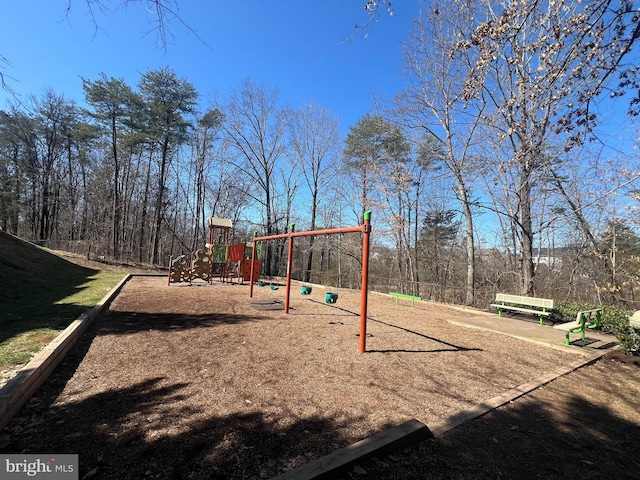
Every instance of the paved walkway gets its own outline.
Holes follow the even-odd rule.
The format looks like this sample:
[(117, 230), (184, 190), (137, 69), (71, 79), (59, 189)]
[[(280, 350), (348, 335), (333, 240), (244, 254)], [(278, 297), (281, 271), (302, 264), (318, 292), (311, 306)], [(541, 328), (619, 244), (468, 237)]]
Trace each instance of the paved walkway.
[(589, 330), (585, 334), (584, 344), (580, 334), (570, 334), (570, 346), (565, 345), (565, 334), (563, 330), (553, 328), (551, 324), (541, 325), (535, 320), (527, 319), (520, 315), (509, 316), (504, 314), (501, 318), (496, 314), (487, 313), (479, 315), (471, 315), (464, 320), (450, 321), (450, 323), (470, 328), (474, 328), (491, 331), (517, 338), (526, 341), (547, 346), (553, 348), (587, 356), (591, 356), (596, 353), (613, 349), (619, 345), (615, 336)]

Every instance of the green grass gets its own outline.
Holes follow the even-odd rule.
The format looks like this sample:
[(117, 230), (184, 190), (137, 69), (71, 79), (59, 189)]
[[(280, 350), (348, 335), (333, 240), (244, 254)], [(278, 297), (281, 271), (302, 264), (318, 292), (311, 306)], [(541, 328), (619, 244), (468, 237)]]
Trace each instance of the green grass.
[(20, 333), (0, 344), (0, 364), (4, 367), (18, 365), (27, 361), (34, 355), (40, 351), (43, 346), (55, 339), (59, 332), (48, 328), (42, 328)]
[(0, 369), (9, 368), (27, 361), (83, 312), (97, 303), (121, 280), (124, 274), (122, 271), (107, 271), (84, 267), (24, 241), (0, 231)]

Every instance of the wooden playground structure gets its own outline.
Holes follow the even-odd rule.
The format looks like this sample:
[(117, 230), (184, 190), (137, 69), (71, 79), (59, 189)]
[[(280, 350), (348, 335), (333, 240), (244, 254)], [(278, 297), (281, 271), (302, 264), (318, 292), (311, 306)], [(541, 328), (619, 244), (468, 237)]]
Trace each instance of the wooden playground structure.
[(168, 284), (184, 282), (191, 284), (198, 279), (210, 284), (217, 278), (224, 283), (234, 283), (234, 278), (237, 278), (240, 284), (251, 279), (255, 282), (259, 280), (260, 272), (260, 251), (257, 256), (248, 256), (252, 249), (245, 243), (230, 244), (233, 225), (231, 220), (211, 217), (208, 224), (209, 228), (208, 240), (204, 249), (199, 249), (188, 255), (182, 255), (170, 259), (168, 278)]

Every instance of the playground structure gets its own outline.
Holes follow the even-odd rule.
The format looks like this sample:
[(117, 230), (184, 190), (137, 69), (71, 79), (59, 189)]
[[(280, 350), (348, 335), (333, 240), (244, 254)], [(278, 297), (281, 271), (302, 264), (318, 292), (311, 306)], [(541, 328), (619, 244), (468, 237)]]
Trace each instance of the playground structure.
[[(231, 232), (233, 225), (231, 220), (212, 217), (209, 220), (209, 230), (208, 239), (204, 249), (199, 249), (188, 255), (182, 255), (170, 259), (168, 278), (168, 284), (184, 282), (192, 284), (194, 280), (199, 279), (211, 284), (216, 276), (223, 283), (228, 282), (233, 283), (233, 278), (238, 278), (239, 283), (253, 279), (254, 282), (259, 280), (260, 270), (260, 252), (251, 261), (248, 257), (248, 251), (246, 243), (230, 244)], [(252, 264), (257, 267), (252, 269)]]
[[(371, 226), (370, 227), (371, 212), (365, 212), (362, 225), (353, 227), (339, 228), (299, 232), (294, 232), (294, 224), (290, 225), (288, 233), (262, 237), (254, 237), (251, 259), (251, 274), (250, 278), (253, 278), (255, 263), (254, 263), (260, 251), (259, 247), (259, 242), (280, 239), (288, 239), (287, 268), (285, 294), (285, 314), (289, 313), (294, 238), (307, 236), (341, 234), (348, 233), (363, 233), (361, 286), (360, 315), (359, 351), (362, 353), (366, 352), (367, 309), (368, 289), (369, 250)], [(330, 293), (331, 297), (327, 296), (326, 303), (334, 303), (337, 299), (337, 294)], [(253, 282), (250, 282), (249, 297), (253, 297)]]

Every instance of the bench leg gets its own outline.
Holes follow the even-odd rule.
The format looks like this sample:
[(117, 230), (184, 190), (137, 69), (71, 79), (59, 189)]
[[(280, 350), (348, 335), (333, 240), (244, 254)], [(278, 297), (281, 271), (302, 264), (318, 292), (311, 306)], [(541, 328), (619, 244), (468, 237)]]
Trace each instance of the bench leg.
[(570, 344), (570, 333), (579, 333), (581, 334), (581, 338), (584, 344), (585, 338), (585, 332), (584, 328), (579, 329), (567, 330), (566, 333), (565, 344), (569, 346)]

